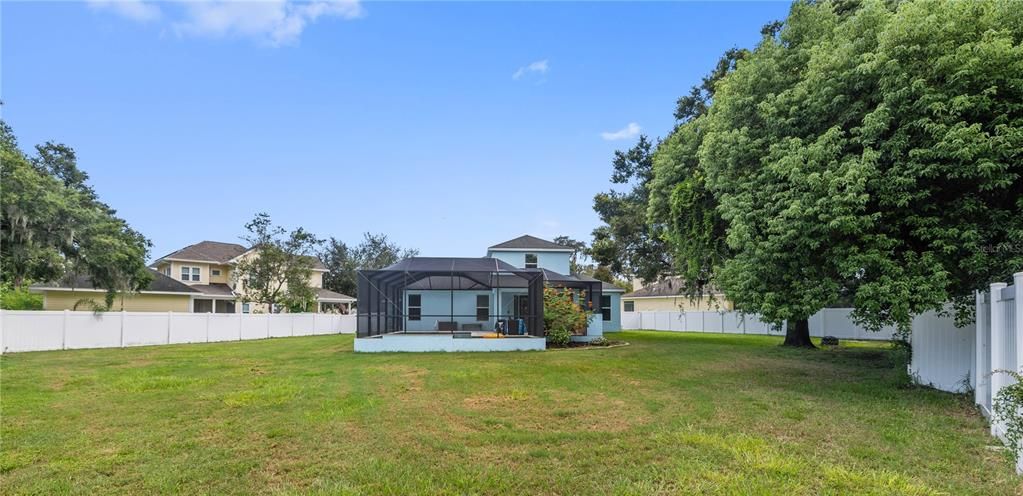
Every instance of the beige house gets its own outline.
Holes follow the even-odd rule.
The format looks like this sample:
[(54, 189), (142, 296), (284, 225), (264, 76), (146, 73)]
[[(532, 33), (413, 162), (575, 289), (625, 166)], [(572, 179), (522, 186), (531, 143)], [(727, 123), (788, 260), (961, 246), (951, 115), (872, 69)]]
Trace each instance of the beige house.
[[(136, 294), (120, 297), (123, 301), (120, 305), (116, 304), (114, 310), (137, 311), (178, 311), (202, 313), (265, 313), (282, 310), (269, 308), (264, 304), (246, 302), (244, 283), (233, 272), (237, 263), (247, 257), (258, 256), (258, 252), (238, 244), (212, 241), (203, 241), (173, 252), (154, 261), (149, 267), (157, 274), (149, 288)], [(87, 280), (79, 280), (72, 283), (41, 285), (32, 289), (44, 294), (44, 310), (72, 309), (83, 297), (92, 296), (102, 301), (104, 291), (93, 289)], [(315, 258), (310, 283), (317, 295), (316, 306), (309, 311), (349, 313), (357, 299), (323, 288), (323, 275), (328, 270)]]
[(722, 293), (717, 292), (693, 299), (680, 294), (681, 288), (681, 280), (676, 277), (671, 277), (645, 285), (622, 296), (622, 312), (654, 311), (704, 311), (733, 310), (733, 303), (727, 300)]
[[(154, 271), (153, 280), (146, 289), (137, 293), (117, 295), (111, 310), (116, 311), (164, 312), (168, 311), (183, 312), (192, 312), (192, 298), (201, 295), (198, 291), (178, 281)], [(29, 291), (43, 294), (43, 310), (93, 310), (94, 306), (104, 304), (106, 290), (94, 289), (91, 279), (83, 275), (55, 283), (33, 285)]]

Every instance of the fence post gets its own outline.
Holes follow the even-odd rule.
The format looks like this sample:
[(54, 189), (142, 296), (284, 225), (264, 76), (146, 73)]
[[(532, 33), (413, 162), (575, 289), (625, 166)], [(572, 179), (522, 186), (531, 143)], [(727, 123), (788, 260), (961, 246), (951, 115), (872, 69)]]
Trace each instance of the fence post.
[(1023, 329), (1023, 272), (1018, 272), (1013, 275), (1014, 299), (1013, 298), (1015, 320), (1013, 328), (1007, 330), (1013, 334), (1016, 345), (1015, 356), (1016, 371), (1019, 372), (1020, 368), (1020, 361), (1023, 356), (1023, 337), (1021, 337), (1020, 329)]
[(267, 334), (267, 338), (268, 340), (271, 336), (271, 319), (274, 314), (272, 312), (267, 314), (266, 315), (266, 321), (267, 323), (266, 328)]
[[(206, 340), (207, 344), (209, 342), (209, 338), (210, 322), (212, 313), (207, 313), (206, 316)], [(215, 302), (214, 300), (214, 304), (215, 306)]]
[(126, 314), (123, 308), (120, 313), (120, 347), (124, 348), (124, 331)]
[(167, 341), (168, 346), (171, 342), (171, 323), (173, 315), (173, 311), (168, 311), (167, 314), (167, 334), (166, 332), (167, 340)]
[(989, 332), (987, 323), (990, 316), (990, 312), (985, 312), (984, 303), (985, 293), (978, 290), (975, 294), (975, 366), (973, 371), (975, 382), (974, 398), (975, 404), (989, 407), (985, 403), (985, 393), (986, 387), (984, 383), (990, 380), (989, 377), (984, 377), (989, 373), (985, 366), (986, 358), (990, 358), (989, 345), (984, 338), (985, 334)]
[(294, 337), (295, 327), (295, 315), (297, 314), (288, 313), (290, 324), (290, 334), (293, 338)]
[(65, 309), (63, 314), (62, 331), (62, 350), (66, 350), (66, 339), (68, 323), (70, 311)]
[[(1001, 290), (1007, 286), (1005, 283), (992, 283), (990, 287), (991, 364), (991, 396), (993, 400), (1007, 382), (1006, 376), (998, 371), (1006, 368), (1005, 354), (1007, 346), (1007, 332), (1001, 298)], [(992, 421), (991, 426), (991, 435), (999, 436), (1000, 422)]]
[(242, 339), (243, 319), (246, 314), (236, 312), (235, 314), (238, 318), (239, 325), (238, 326), (238, 340), (241, 341)]

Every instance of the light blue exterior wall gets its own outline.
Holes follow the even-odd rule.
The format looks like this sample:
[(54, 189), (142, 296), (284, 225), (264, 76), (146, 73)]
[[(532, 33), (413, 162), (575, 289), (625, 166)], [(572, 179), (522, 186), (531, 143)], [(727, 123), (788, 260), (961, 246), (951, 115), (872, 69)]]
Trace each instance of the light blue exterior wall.
[[(483, 330), (490, 331), (495, 330), (496, 318), (492, 317), (485, 321), (475, 320), (476, 306), (476, 296), (482, 294), (488, 295), (490, 306), (489, 315), (497, 314), (510, 317), (514, 314), (513, 302), (515, 294), (528, 294), (523, 289), (500, 289), (500, 300), (497, 294), (498, 290), (482, 291), (471, 291), (461, 290), (452, 292), (444, 290), (418, 290), (406, 292), (404, 304), (407, 315), (409, 293), (422, 295), (422, 319), (418, 321), (406, 321), (406, 329), (410, 331), (434, 331), (438, 329), (437, 321), (457, 321), (460, 329), (464, 324), (480, 324)], [(601, 336), (606, 332), (613, 332), (621, 330), (621, 292), (608, 292), (611, 299), (611, 321), (603, 321), (600, 312), (594, 313), (586, 336), (576, 336), (575, 340), (590, 340)], [(453, 312), (456, 316), (451, 318), (453, 297)]]
[[(405, 292), (404, 301), (404, 313), (408, 315), (408, 294), (421, 294), (422, 312), (423, 317), (419, 321), (406, 320), (406, 330), (413, 331), (437, 331), (439, 321), (458, 321), (460, 330), (464, 324), (480, 324), (485, 331), (493, 331), (496, 326), (497, 317), (492, 317), (484, 321), (479, 321), (475, 319), (477, 295), (489, 295), (489, 314), (510, 317), (514, 315), (514, 294), (526, 295), (527, 291), (523, 289), (496, 289), (479, 291), (457, 290), (453, 292), (445, 290), (411, 290)], [(452, 318), (451, 313), (457, 315)], [(500, 300), (497, 298), (500, 291)]]
[(611, 296), (611, 321), (603, 321), (603, 332), (615, 332), (621, 330), (621, 297), (623, 293), (619, 292), (610, 292), (604, 293)]
[[(406, 329), (410, 331), (434, 331), (438, 329), (437, 321), (458, 321), (460, 329), (463, 324), (481, 324), (484, 329), (493, 329), (494, 320), (479, 321), (475, 320), (476, 308), (476, 296), (481, 294), (490, 296), (490, 313), (492, 314), (495, 303), (493, 291), (467, 291), (463, 290), (451, 292), (443, 290), (418, 290), (414, 291), (406, 291), (404, 305), (407, 316), (408, 300), (408, 294), (421, 294), (422, 317), (419, 321), (406, 320)], [(451, 317), (452, 312), (459, 316)]]
[(496, 258), (512, 265), (518, 268), (524, 268), (525, 264), (525, 254), (530, 253), (537, 255), (538, 263), (538, 268), (547, 269), (558, 273), (567, 275), (570, 274), (570, 264), (571, 252), (531, 251), (526, 250), (520, 251), (502, 251), (490, 250), (487, 254), (488, 257)]
[[(406, 291), (404, 305), (407, 314), (409, 294), (422, 294), (422, 319), (418, 321), (406, 321), (406, 329), (410, 331), (437, 331), (439, 321), (457, 321), (460, 329), (466, 324), (480, 324), (485, 331), (494, 330), (497, 318), (492, 317), (485, 321), (475, 321), (476, 305), (476, 295), (485, 294), (490, 296), (490, 314), (511, 317), (514, 313), (513, 303), (515, 294), (527, 294), (524, 289), (497, 289), (488, 291), (472, 291), (460, 290), (452, 292), (444, 290), (424, 290)], [(533, 254), (537, 256), (538, 267), (562, 274), (570, 274), (570, 266), (571, 252), (517, 250), (512, 251), (488, 250), (487, 256), (501, 260), (519, 268), (525, 268), (525, 254)], [(613, 332), (621, 329), (621, 292), (605, 293), (611, 297), (611, 321), (603, 321), (600, 313), (595, 313), (585, 336), (578, 336), (573, 339), (580, 340), (591, 340), (602, 336), (604, 332)], [(462, 316), (451, 318), (453, 302), (453, 314)]]

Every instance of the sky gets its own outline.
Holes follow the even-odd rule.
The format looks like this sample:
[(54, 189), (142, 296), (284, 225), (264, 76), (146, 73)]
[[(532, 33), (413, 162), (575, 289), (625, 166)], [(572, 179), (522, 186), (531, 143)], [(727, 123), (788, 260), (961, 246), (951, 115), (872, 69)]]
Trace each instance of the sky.
[(671, 3), (299, 2), (276, 0), (257, 2), (4, 2), (0, 8), (0, 115), (13, 128), (23, 151), (48, 140), (72, 145), (99, 196), (153, 242), (152, 259), (201, 240), (241, 242), (245, 223), (258, 212), (268, 212), (276, 223), (356, 244), (365, 232), (380, 233), (427, 256), (484, 256), (486, 247), (527, 233), (549, 239), (562, 234), (587, 242), (600, 221), (591, 208), (594, 194), (609, 189), (613, 151), (629, 149), (641, 133), (657, 139), (671, 130), (676, 99), (689, 91), (730, 47), (754, 47), (762, 25), (786, 16), (789, 3)]

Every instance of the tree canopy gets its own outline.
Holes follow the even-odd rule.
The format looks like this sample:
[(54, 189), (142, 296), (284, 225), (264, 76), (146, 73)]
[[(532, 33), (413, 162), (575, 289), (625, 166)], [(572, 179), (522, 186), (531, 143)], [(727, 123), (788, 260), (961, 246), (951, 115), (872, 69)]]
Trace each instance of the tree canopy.
[(391, 242), (385, 234), (373, 234), (366, 232), (358, 245), (351, 247), (345, 243), (334, 238), (330, 238), (318, 255), (321, 261), (328, 271), (324, 276), (324, 287), (330, 290), (357, 297), (357, 270), (379, 269), (393, 264), (402, 259), (417, 256), (420, 251), (410, 248), (402, 248), (397, 243)]
[(594, 198), (594, 209), (604, 224), (593, 231), (593, 239), (589, 254), (599, 266), (605, 267), (615, 275), (628, 278), (635, 277), (651, 280), (671, 269), (670, 253), (662, 239), (656, 235), (646, 221), (648, 198), (648, 184), (652, 178), (652, 151), (655, 145), (642, 135), (637, 144), (627, 152), (615, 151), (611, 183), (627, 186), (627, 191), (612, 190), (597, 194)]
[(74, 150), (68, 146), (50, 142), (36, 147), (37, 155), (30, 157), (20, 149), (11, 128), (0, 120), (0, 228), (3, 248), (0, 252), (0, 277), (14, 289), (34, 281), (53, 281), (72, 274), (88, 275), (95, 287), (107, 290), (107, 307), (113, 300), (116, 292), (141, 290), (148, 286), (153, 277), (145, 263), (151, 244), (145, 237), (116, 215), (116, 211), (100, 201), (88, 182), (88, 175), (78, 167)]
[(1023, 267), (1023, 32), (1023, 13), (1010, 2), (924, 0), (912, 2), (796, 2), (786, 20), (765, 30), (762, 41), (713, 84), (713, 95), (704, 113), (681, 124), (654, 152), (648, 220), (669, 246), (676, 272), (719, 285), (737, 307), (775, 321), (802, 320), (842, 297), (853, 300), (855, 317), (872, 328), (893, 324), (907, 330), (913, 316), (952, 301), (967, 309), (970, 292)]
[(316, 262), (315, 251), (320, 242), (314, 235), (300, 227), (289, 232), (283, 227), (275, 225), (267, 213), (259, 213), (245, 226), (249, 233), (245, 238), (251, 248), (253, 255), (241, 258), (233, 272), (235, 278), (243, 283), (244, 300), (266, 304), (271, 312), (281, 308), (287, 308), (292, 311), (306, 311), (315, 300), (316, 296), (311, 285), (311, 277)]

